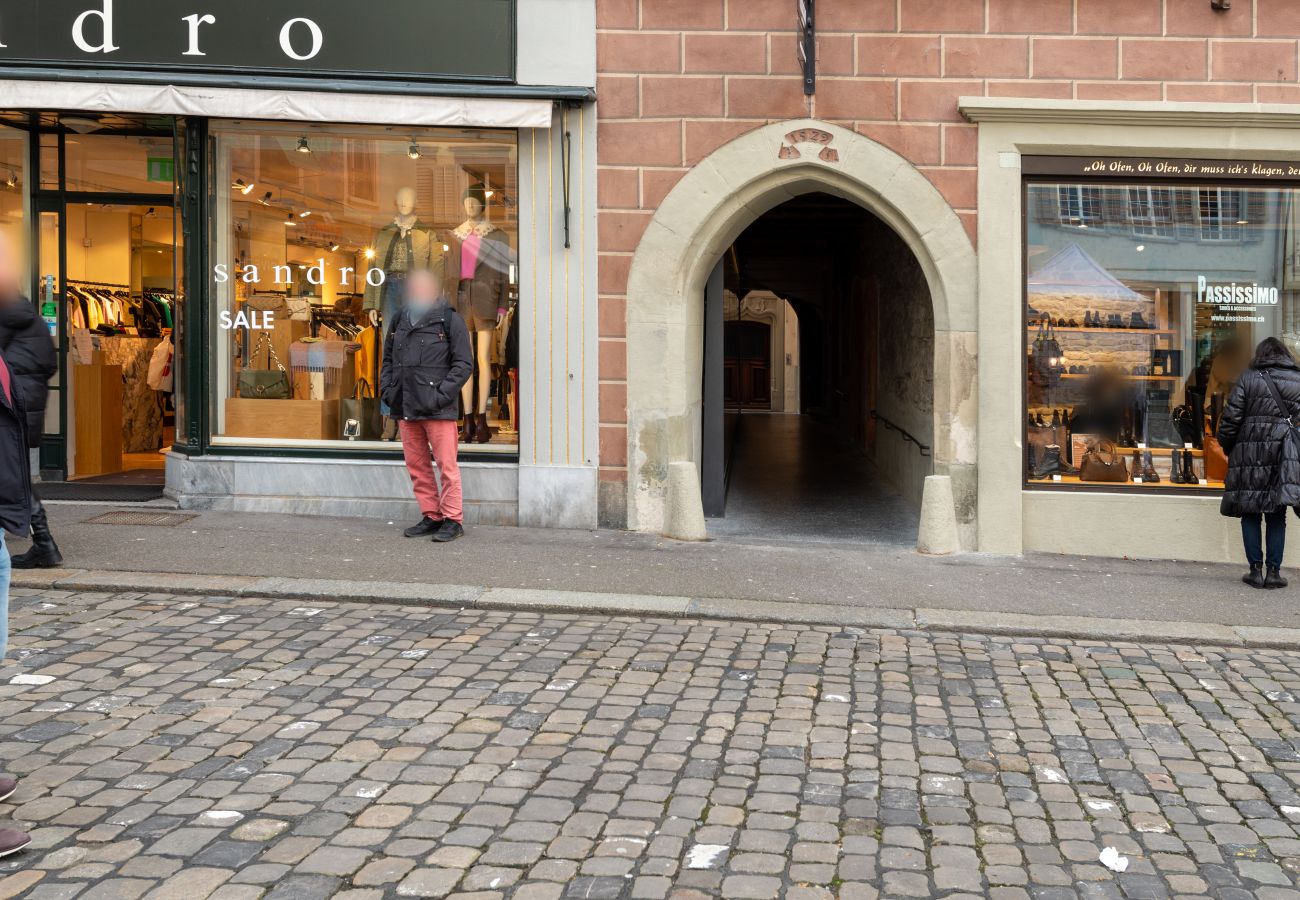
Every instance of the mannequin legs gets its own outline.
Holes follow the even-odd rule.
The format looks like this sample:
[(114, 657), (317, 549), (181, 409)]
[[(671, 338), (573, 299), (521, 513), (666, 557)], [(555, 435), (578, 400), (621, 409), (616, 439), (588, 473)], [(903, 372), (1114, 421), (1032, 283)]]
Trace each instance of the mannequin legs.
[[(462, 390), (462, 399), (466, 413), (466, 422), (462, 440), (467, 443), (488, 443), (491, 439), (492, 431), (488, 428), (486, 414), (491, 384), (491, 359), (490, 355), (492, 334), (491, 330), (477, 330), (473, 336), (476, 352), (476, 372), (465, 385)], [(474, 392), (477, 379), (477, 396)]]

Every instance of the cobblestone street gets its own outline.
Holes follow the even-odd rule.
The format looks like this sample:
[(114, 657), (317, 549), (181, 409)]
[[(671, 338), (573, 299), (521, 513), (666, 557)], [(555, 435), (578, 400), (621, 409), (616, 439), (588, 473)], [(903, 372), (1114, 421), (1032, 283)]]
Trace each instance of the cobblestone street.
[(0, 766), (23, 779), (0, 815), (34, 831), (33, 849), (3, 861), (0, 896), (229, 898), (398, 897), (632, 898), (1005, 897), (1297, 897), (1300, 874), (1300, 654), (1282, 651), (1083, 642), (700, 621), (425, 609), (388, 605), (16, 591), (11, 658), (1, 677)]

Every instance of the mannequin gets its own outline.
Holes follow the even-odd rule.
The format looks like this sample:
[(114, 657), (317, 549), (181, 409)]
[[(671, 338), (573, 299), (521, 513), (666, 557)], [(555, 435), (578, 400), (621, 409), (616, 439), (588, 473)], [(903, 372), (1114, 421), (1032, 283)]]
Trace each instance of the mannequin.
[[(382, 347), (404, 301), (407, 278), (411, 272), (430, 268), (433, 260), (431, 231), (416, 215), (417, 191), (412, 187), (402, 187), (397, 191), (394, 202), (395, 214), (393, 221), (381, 228), (374, 239), (375, 256), (368, 264), (383, 271), (385, 276), (382, 285), (374, 286), (367, 279), (363, 305), (371, 325), (378, 328), (382, 322), (383, 329), (377, 344)], [(381, 403), (381, 412), (385, 418), (382, 439), (390, 441), (396, 437), (396, 424), (388, 418), (390, 410)], [(373, 374), (368, 374), (369, 380), (376, 380)]]
[(456, 307), (468, 326), (476, 359), (476, 372), (463, 388), (462, 397), (466, 414), (462, 440), (466, 443), (489, 443), (494, 432), (488, 425), (486, 415), (491, 384), (491, 349), (494, 330), (507, 314), (509, 291), (509, 272), (513, 257), (508, 235), (489, 221), (486, 190), (482, 183), (474, 183), (464, 192), (463, 203), (467, 219), (451, 233), (446, 264), (448, 289), (456, 288)]

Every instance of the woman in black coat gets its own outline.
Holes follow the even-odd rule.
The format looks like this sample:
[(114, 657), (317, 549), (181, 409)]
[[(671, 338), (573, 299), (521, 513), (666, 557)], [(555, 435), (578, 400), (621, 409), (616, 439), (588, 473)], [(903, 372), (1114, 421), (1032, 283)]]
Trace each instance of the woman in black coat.
[[(1229, 459), (1221, 511), (1222, 515), (1241, 518), (1244, 549), (1251, 570), (1242, 580), (1254, 588), (1284, 588), (1288, 581), (1280, 575), (1285, 545), (1286, 510), (1300, 505), (1300, 461), (1283, 452), (1288, 426), (1287, 419), (1300, 412), (1300, 366), (1281, 340), (1269, 336), (1258, 345), (1249, 368), (1240, 377), (1229, 396), (1216, 435)], [(1261, 545), (1262, 522), (1267, 521), (1267, 550)], [(1273, 389), (1284, 406), (1281, 410)]]
[[(0, 296), (0, 352), (8, 364), (14, 382), (13, 388), (26, 414), (28, 448), (39, 448), (43, 432), (49, 381), (58, 370), (58, 358), (48, 329), (32, 302), (15, 292)], [(27, 552), (14, 556), (12, 562), (14, 568), (25, 569), (58, 567), (63, 561), (49, 528), (46, 512), (33, 487), (31, 491), (31, 525), (33, 544)]]

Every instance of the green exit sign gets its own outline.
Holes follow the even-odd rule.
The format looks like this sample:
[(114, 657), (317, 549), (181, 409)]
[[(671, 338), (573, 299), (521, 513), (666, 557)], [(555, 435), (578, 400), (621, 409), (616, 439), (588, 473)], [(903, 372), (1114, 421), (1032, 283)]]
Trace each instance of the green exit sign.
[(147, 161), (147, 181), (152, 182), (159, 182), (174, 183), (174, 160), (170, 157), (149, 157)]

